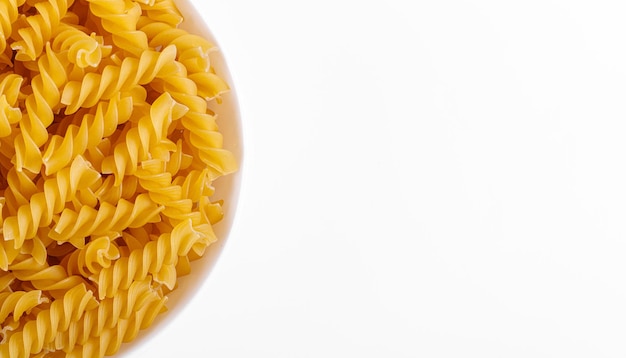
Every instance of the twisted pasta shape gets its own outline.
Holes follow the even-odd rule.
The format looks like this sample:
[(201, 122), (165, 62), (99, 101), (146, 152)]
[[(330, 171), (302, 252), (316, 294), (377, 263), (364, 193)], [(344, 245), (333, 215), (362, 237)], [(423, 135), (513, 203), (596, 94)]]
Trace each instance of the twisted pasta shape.
[(34, 173), (39, 172), (42, 164), (41, 153), (39, 149), (48, 139), (47, 127), (54, 121), (54, 112), (59, 104), (61, 95), (59, 88), (64, 85), (67, 80), (67, 75), (65, 67), (47, 43), (45, 56), (41, 56), (37, 62), (39, 73), (31, 81), (32, 94), (27, 97), (25, 103), (27, 115), (20, 120), (20, 126), (23, 130), (15, 137), (15, 165), (18, 171), (25, 168)]
[(162, 307), (166, 300), (159, 292), (151, 287), (151, 281), (149, 279), (141, 281), (136, 281), (130, 286), (128, 290), (120, 291), (119, 294), (112, 298), (106, 298), (100, 301), (97, 308), (85, 312), (81, 319), (71, 322), (69, 329), (65, 332), (58, 336), (56, 346), (51, 348), (62, 350), (66, 352), (74, 351), (77, 345), (80, 346), (87, 344), (89, 340), (109, 334), (110, 330), (115, 328), (121, 320), (128, 320), (138, 311), (148, 308)]
[(120, 257), (120, 251), (113, 241), (114, 237), (102, 236), (91, 241), (82, 249), (75, 250), (71, 255), (68, 255), (63, 263), (68, 269), (68, 275), (78, 274), (84, 277), (91, 277), (99, 272), (103, 268), (107, 268), (111, 266), (112, 262)]
[(12, 292), (10, 285), (14, 282), (15, 278), (15, 276), (10, 272), (3, 271), (1, 272), (0, 273), (0, 292)]
[(8, 270), (9, 265), (13, 262), (20, 253), (20, 249), (15, 248), (14, 245), (7, 244), (3, 242), (0, 246), (0, 269), (4, 270)]
[(4, 323), (8, 316), (12, 315), (14, 321), (18, 321), (22, 315), (26, 314), (29, 312), (35, 307), (49, 300), (46, 297), (42, 297), (42, 290), (35, 290), (26, 292), (25, 291), (11, 292), (6, 292), (0, 293), (0, 323)]
[(79, 351), (70, 353), (67, 357), (91, 356), (95, 356), (96, 352), (101, 356), (113, 354), (118, 351), (122, 343), (131, 341), (137, 337), (139, 330), (144, 329), (150, 326), (158, 314), (165, 312), (164, 307), (166, 300), (162, 299), (144, 307), (136, 312), (128, 319), (123, 319), (119, 321), (116, 328), (111, 328), (103, 332), (99, 337), (95, 337), (89, 340), (82, 348), (82, 356)]
[(0, 93), (6, 97), (7, 101), (10, 105), (14, 106), (16, 105), (21, 93), (20, 92), (21, 87), (24, 81), (23, 77), (13, 72), (7, 72), (0, 75)]
[(136, 29), (136, 25), (142, 13), (141, 5), (127, 0), (88, 0), (90, 12), (100, 19), (102, 28), (109, 32), (112, 36), (113, 43), (119, 48), (132, 54), (138, 56), (144, 51), (148, 49), (148, 41), (145, 33)]
[[(218, 131), (215, 119), (215, 116), (206, 113), (206, 101), (200, 97), (184, 93), (170, 92), (175, 100), (189, 108), (189, 111), (183, 116), (179, 122), (186, 131), (184, 132), (183, 153), (190, 153), (193, 159), (191, 163), (195, 169), (201, 170), (208, 166), (211, 180), (233, 172), (237, 170), (236, 160), (231, 152), (222, 148), (223, 142), (222, 134)], [(128, 166), (132, 168), (137, 163), (133, 162)], [(204, 108), (204, 114), (200, 109)]]
[[(196, 83), (190, 79), (174, 74), (160, 80), (154, 87), (159, 91), (169, 92), (175, 100), (190, 109), (181, 119), (182, 126), (186, 129), (185, 136), (195, 157), (202, 161), (196, 167), (200, 168), (207, 166), (211, 169), (212, 179), (233, 172), (237, 170), (236, 161), (231, 152), (223, 149), (223, 136), (218, 130), (215, 116), (208, 113), (207, 100), (199, 95)], [(219, 92), (223, 90), (216, 87), (209, 92)]]
[(179, 119), (186, 113), (187, 108), (174, 101), (170, 95), (166, 93), (157, 98), (150, 107), (149, 115), (142, 117), (139, 121), (137, 126), (130, 128), (126, 131), (122, 141), (114, 146), (113, 155), (104, 158), (102, 165), (103, 173), (113, 173), (115, 176), (115, 185), (120, 185), (122, 180), (126, 174), (131, 174), (135, 173), (139, 162), (148, 158), (149, 152), (154, 151), (157, 146), (164, 147), (165, 150), (172, 151), (176, 148), (175, 144), (167, 139), (167, 132), (172, 121)]
[[(49, 238), (46, 237), (46, 232), (50, 229), (45, 229), (35, 237), (25, 243), (19, 250), (14, 248), (12, 249), (14, 250), (10, 256), (10, 261), (6, 261), (12, 265), (23, 260), (32, 258), (37, 264), (42, 265), (45, 263), (48, 257), (46, 246), (50, 243)], [(7, 246), (12, 247), (12, 244)]]
[(148, 50), (142, 52), (140, 58), (126, 57), (119, 66), (113, 65), (108, 65), (102, 70), (102, 74), (96, 73), (87, 73), (81, 81), (69, 81), (63, 90), (61, 101), (66, 106), (65, 113), (70, 114), (75, 112), (81, 107), (89, 108), (94, 106), (101, 100), (106, 100), (110, 99), (119, 92), (128, 92), (138, 85), (145, 85), (158, 77), (162, 77), (184, 71), (175, 60), (176, 54), (176, 46), (170, 46), (165, 48), (160, 52)]
[(154, 225), (151, 227), (147, 227), (130, 229), (126, 232), (122, 233), (122, 236), (118, 240), (122, 245), (126, 245), (120, 247), (122, 250), (122, 256), (129, 256), (131, 252), (137, 249), (141, 249), (149, 242), (158, 239), (158, 235), (154, 234)]
[(0, 358), (100, 357), (115, 353), (123, 342), (131, 340), (164, 309), (168, 294), (176, 287), (178, 277), (191, 272), (190, 262), (202, 256), (206, 247), (217, 240), (211, 226), (222, 217), (221, 202), (211, 202), (213, 180), (236, 169), (233, 155), (223, 149), (222, 137), (209, 102), (221, 103), (220, 94), (229, 86), (214, 73), (210, 57), (215, 48), (209, 41), (176, 28), (183, 19), (172, 0), (0, 0)]
[(183, 150), (183, 141), (179, 138), (176, 143), (177, 148), (175, 152), (161, 157), (160, 158), (166, 160), (166, 166), (165, 170), (172, 175), (176, 175), (180, 171), (189, 168), (193, 160), (193, 156)]
[[(179, 74), (175, 74), (155, 83), (153, 87), (160, 91), (170, 92), (175, 99), (185, 105), (188, 105), (187, 102), (193, 102), (195, 97), (202, 97), (195, 100), (211, 100), (215, 99), (218, 103), (221, 101), (220, 94), (229, 90), (228, 85), (210, 70), (209, 71), (193, 73), (183, 76)], [(206, 102), (204, 105), (205, 110), (197, 111), (200, 113), (206, 113)]]
[(97, 210), (88, 206), (84, 206), (77, 212), (67, 208), (62, 211), (61, 215), (56, 224), (50, 232), (49, 236), (58, 242), (70, 242), (75, 246), (79, 248), (84, 247), (84, 238), (93, 235), (106, 235), (110, 233), (120, 233), (125, 229), (129, 227), (139, 227), (149, 223), (160, 222), (160, 218), (159, 214), (163, 209), (153, 202), (147, 194), (139, 194), (134, 203), (121, 199), (117, 206), (106, 203), (102, 203)]
[(192, 206), (197, 203), (202, 203), (202, 207), (219, 207), (219, 205), (214, 205), (205, 201), (215, 191), (210, 184), (208, 169), (200, 171), (196, 170), (192, 170), (188, 174), (179, 176), (173, 181), (170, 173), (164, 172), (158, 170), (158, 163), (152, 168), (145, 166), (135, 174), (139, 181), (140, 186), (148, 191), (152, 200), (158, 204), (164, 207), (162, 215), (177, 222), (187, 219), (192, 220), (192, 224), (195, 225), (217, 222), (221, 217), (221, 209), (217, 215), (212, 211), (208, 213), (192, 210)]
[(4, 0), (0, 2), (0, 52), (4, 55), (7, 48), (7, 44), (10, 37), (13, 31), (13, 26), (18, 18), (19, 14), (18, 7), (24, 3), (24, 0)]
[(141, 25), (140, 30), (146, 33), (149, 41), (149, 46), (153, 48), (164, 47), (171, 45), (176, 46), (178, 55), (177, 60), (182, 63), (190, 74), (209, 71), (210, 67), (210, 62), (209, 53), (215, 49), (214, 45), (204, 38), (175, 27), (167, 23), (163, 22), (146, 21)]
[(7, 336), (13, 331), (19, 329), (22, 323), (21, 321), (10, 321), (0, 326), (0, 344), (6, 344), (7, 340)]
[(50, 295), (56, 297), (60, 291), (62, 293), (74, 287), (86, 283), (82, 277), (75, 275), (68, 275), (64, 267), (57, 265), (50, 266), (46, 263), (38, 264), (32, 257), (16, 264), (9, 266), (15, 277), (19, 280), (26, 282), (30, 282), (34, 288), (44, 291), (48, 291)]
[(56, 300), (51, 303), (49, 309), (38, 312), (36, 319), (27, 321), (21, 330), (7, 334), (6, 340), (5, 344), (0, 344), (0, 356), (5, 357), (28, 357), (32, 354), (40, 353), (47, 345), (55, 340), (58, 334), (68, 330), (72, 322), (79, 320), (87, 310), (91, 310), (97, 307), (98, 303), (93, 296), (92, 292), (87, 290), (85, 285), (81, 284), (69, 289), (62, 299)]
[(148, 18), (152, 19), (154, 21), (163, 22), (173, 26), (180, 24), (183, 20), (182, 16), (175, 5), (174, 1), (170, 0), (156, 0), (150, 2), (146, 4), (142, 4), (142, 7)]
[(124, 178), (121, 185), (115, 185), (113, 176), (108, 176), (103, 182), (94, 192), (97, 198), (100, 203), (108, 203), (115, 206), (120, 200), (131, 200), (137, 194), (138, 190), (137, 178), (133, 176), (128, 176)]
[(48, 40), (52, 37), (55, 27), (59, 25), (62, 19), (66, 14), (69, 6), (73, 4), (74, 0), (50, 0), (48, 1), (38, 2), (34, 4), (38, 14), (26, 18), (25, 22), (27, 26), (18, 29), (13, 35), (16, 41), (12, 43), (11, 48), (16, 51), (15, 58), (20, 61), (34, 61), (42, 52)]
[(8, 137), (13, 131), (13, 125), (18, 123), (22, 116), (21, 110), (16, 106), (23, 81), (23, 77), (13, 73), (7, 73), (0, 76), (0, 137)]
[(100, 64), (102, 57), (107, 55), (111, 50), (110, 46), (105, 47), (102, 36), (96, 36), (94, 32), (88, 35), (85, 28), (81, 28), (77, 25), (73, 25), (61, 23), (56, 29), (52, 44), (52, 48), (56, 53), (66, 52), (68, 61), (73, 64), (77, 65), (79, 68), (96, 67)]
[(153, 144), (160, 143), (167, 137), (169, 128), (173, 121), (178, 120), (188, 112), (188, 108), (176, 102), (169, 93), (163, 93), (149, 106), (149, 115), (143, 117), (139, 120), (137, 128), (142, 139), (142, 149), (147, 152)]
[(36, 234), (39, 227), (45, 227), (50, 225), (54, 216), (64, 210), (66, 202), (72, 200), (77, 191), (87, 188), (93, 184), (100, 178), (100, 174), (91, 167), (82, 157), (78, 155), (71, 165), (58, 172), (56, 176), (43, 181), (43, 190), (35, 192), (27, 202), (17, 208), (17, 211), (6, 217), (3, 223), (3, 233), (5, 241), (14, 241), (14, 248), (22, 246), (25, 240), (33, 238)]
[(111, 135), (117, 129), (117, 125), (125, 123), (130, 118), (133, 108), (133, 102), (132, 97), (127, 97), (121, 98), (119, 93), (112, 97), (109, 102), (99, 102), (94, 113), (88, 113), (83, 116), (79, 125), (70, 124), (63, 135), (53, 135), (43, 155), (43, 162), (46, 168), (46, 175), (51, 175), (67, 165), (76, 157), (83, 154), (86, 150), (94, 148), (101, 143), (102, 139)]
[(32, 195), (39, 191), (37, 185), (34, 181), (35, 175), (29, 172), (23, 171), (17, 171), (13, 166), (8, 172), (6, 176), (6, 180), (9, 187), (5, 190), (4, 194), (6, 201), (8, 211), (11, 215), (16, 213), (20, 205), (24, 205), (28, 203)]
[(198, 95), (208, 99), (214, 99), (221, 101), (219, 95), (229, 90), (229, 88), (224, 80), (212, 72), (208, 71), (206, 72), (201, 72), (189, 74), (188, 78), (195, 82), (197, 86), (198, 91)]
[(192, 170), (185, 176), (180, 176), (176, 179), (183, 180), (182, 187), (184, 197), (188, 198), (194, 202), (200, 202), (203, 197), (208, 197), (214, 193), (214, 188), (212, 187), (208, 169), (201, 170), (203, 171), (196, 170)]
[[(41, 233), (29, 240), (19, 247), (10, 244), (10, 242), (4, 241), (0, 241), (0, 269), (5, 270), (9, 270), (9, 265), (15, 262), (15, 260), (23, 260), (19, 257), (33, 258), (38, 264), (43, 264), (47, 259), (47, 251), (46, 246), (48, 245), (49, 241), (46, 234), (49, 229), (44, 228)], [(5, 204), (7, 197), (0, 197), (0, 214)], [(7, 190), (7, 193), (11, 193), (12, 191)], [(10, 208), (8, 212), (12, 212)]]
[(195, 224), (199, 223), (199, 212), (192, 212), (193, 201), (188, 198), (183, 197), (183, 191), (181, 186), (172, 184), (171, 174), (166, 172), (152, 174), (143, 169), (135, 174), (139, 180), (139, 184), (148, 191), (151, 199), (157, 204), (164, 206), (163, 215), (167, 217), (179, 220), (183, 220), (190, 217)]
[(175, 269), (179, 256), (186, 256), (190, 250), (201, 250), (216, 240), (212, 230), (205, 225), (193, 227), (190, 219), (180, 222), (170, 233), (161, 234), (156, 241), (150, 241), (143, 248), (132, 251), (128, 257), (122, 257), (110, 267), (101, 270), (96, 282), (99, 288), (99, 298), (112, 297), (121, 289), (128, 289), (134, 280), (144, 280), (148, 274), (152, 275), (155, 281), (163, 284), (172, 290), (174, 286), (176, 274)]

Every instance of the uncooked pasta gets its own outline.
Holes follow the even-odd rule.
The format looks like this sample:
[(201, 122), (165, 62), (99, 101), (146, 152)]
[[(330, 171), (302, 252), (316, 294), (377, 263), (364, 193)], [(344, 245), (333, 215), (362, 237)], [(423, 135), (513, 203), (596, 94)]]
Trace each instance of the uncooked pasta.
[(238, 170), (235, 158), (225, 147), (212, 107), (229, 87), (215, 72), (210, 59), (215, 46), (206, 39), (179, 28), (183, 18), (172, 0), (0, 0), (0, 237), (0, 357), (101, 357), (115, 354), (123, 343), (134, 340), (140, 330), (148, 327), (165, 308), (168, 294), (176, 288), (178, 278), (190, 271), (190, 262), (203, 256), (205, 249), (217, 240), (212, 226), (222, 218), (222, 202), (213, 200), (215, 179)]

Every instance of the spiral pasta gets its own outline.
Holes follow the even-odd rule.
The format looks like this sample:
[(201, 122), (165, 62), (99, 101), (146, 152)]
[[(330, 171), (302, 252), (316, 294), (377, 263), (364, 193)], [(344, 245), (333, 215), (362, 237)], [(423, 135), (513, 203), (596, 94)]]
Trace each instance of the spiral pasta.
[(13, 131), (13, 126), (19, 122), (22, 117), (22, 113), (20, 109), (17, 105), (17, 101), (20, 93), (21, 86), (23, 82), (23, 78), (17, 74), (11, 73), (5, 73), (0, 76), (0, 137), (9, 137)]
[(159, 22), (153, 21), (149, 18), (143, 18), (141, 30), (146, 33), (149, 43), (151, 47), (165, 47), (171, 45), (175, 45), (178, 50), (177, 60), (181, 62), (190, 74), (193, 73), (206, 72), (210, 67), (210, 59), (209, 55), (215, 48), (211, 43), (202, 37), (197, 35), (191, 34), (185, 31), (165, 22)]
[(94, 298), (92, 293), (86, 289), (85, 285), (78, 285), (69, 289), (62, 299), (55, 300), (50, 304), (50, 308), (43, 310), (37, 314), (36, 318), (28, 320), (24, 323), (21, 330), (13, 332), (7, 336), (6, 343), (0, 345), (0, 356), (7, 357), (17, 357), (30, 356), (31, 353), (35, 354), (40, 352), (51, 343), (54, 341), (58, 334), (65, 332), (69, 329), (71, 323), (80, 319), (87, 310), (97, 307), (98, 303)]
[(10, 50), (10, 46), (7, 46), (7, 41), (13, 33), (14, 25), (18, 18), (19, 14), (19, 6), (23, 5), (25, 0), (6, 0), (0, 2), (0, 63), (7, 64), (11, 64), (10, 58), (7, 54), (6, 50)]
[(70, 124), (63, 135), (53, 135), (43, 155), (42, 161), (45, 166), (47, 175), (55, 173), (66, 166), (78, 156), (82, 155), (86, 151), (94, 148), (101, 143), (102, 139), (111, 135), (119, 124), (125, 123), (130, 117), (133, 107), (133, 102), (131, 97), (127, 97), (121, 98), (119, 93), (107, 101), (103, 101), (98, 104), (96, 110), (85, 114), (78, 125)]
[[(154, 288), (150, 280), (134, 281), (127, 290), (121, 291), (114, 298), (106, 298), (99, 301), (99, 305), (95, 308), (87, 311), (82, 318), (71, 323), (68, 332), (60, 337), (61, 341), (66, 341), (66, 343), (61, 345), (56, 349), (61, 349), (67, 352), (71, 351), (75, 351), (76, 346), (86, 345), (93, 338), (105, 336), (110, 333), (110, 329), (116, 329), (120, 321), (131, 319), (135, 312), (143, 308), (148, 308), (155, 305), (158, 306), (158, 310), (164, 309), (163, 305), (167, 299), (158, 289)], [(77, 334), (67, 334), (72, 331), (77, 332)], [(103, 347), (109, 349), (112, 347)]]
[(27, 258), (20, 262), (9, 267), (17, 280), (21, 281), (21, 285), (29, 284), (21, 288), (38, 289), (44, 291), (49, 297), (57, 298), (62, 295), (68, 290), (80, 284), (87, 284), (82, 276), (74, 275), (69, 275), (65, 267), (58, 265), (50, 265), (45, 262), (42, 264), (38, 263), (32, 258)]
[(28, 60), (32, 61), (40, 56), (46, 43), (52, 36), (53, 30), (61, 23), (61, 19), (66, 15), (68, 8), (75, 1), (71, 0), (51, 0), (47, 1), (37, 2), (34, 6), (37, 11), (37, 15), (29, 16), (22, 22), (26, 25), (18, 28), (17, 32), (13, 32), (13, 37), (17, 40), (11, 44), (11, 48), (16, 51), (15, 55), (17, 60), (23, 61)]
[(138, 1), (141, 3), (145, 13), (147, 17), (154, 21), (159, 21), (167, 23), (172, 26), (176, 26), (182, 22), (183, 18), (176, 6), (173, 0), (154, 0), (150, 1)]
[(228, 84), (215, 73), (210, 59), (217, 48), (205, 38), (178, 28), (183, 19), (173, 0), (0, 0), (0, 358), (102, 357), (115, 354), (124, 342), (132, 341), (141, 329), (147, 328), (165, 309), (169, 293), (177, 288), (178, 278), (190, 272), (192, 261), (201, 257), (208, 246), (218, 239), (212, 228), (223, 216), (221, 202), (213, 200), (215, 179), (238, 170), (235, 156), (225, 148), (213, 107), (219, 105)]
[(25, 240), (32, 238), (36, 235), (39, 227), (47, 227), (52, 223), (54, 215), (59, 214), (65, 207), (65, 203), (73, 198), (77, 191), (94, 183), (101, 176), (81, 157), (77, 157), (70, 166), (60, 171), (58, 175), (40, 183), (42, 190), (34, 193), (24, 204), (8, 212), (14, 214), (5, 218), (3, 224), (4, 241), (14, 241), (16, 248), (22, 246)]
[(100, 27), (111, 35), (112, 41), (117, 47), (135, 55), (139, 55), (148, 48), (147, 38), (145, 33), (136, 29), (137, 22), (142, 13), (140, 4), (125, 0), (88, 0), (91, 13), (100, 20)]
[(119, 66), (109, 65), (103, 68), (102, 73), (87, 73), (81, 81), (71, 81), (64, 87), (61, 102), (66, 106), (65, 113), (70, 115), (82, 107), (87, 108), (93, 107), (102, 99), (109, 99), (119, 92), (128, 92), (133, 90), (135, 86), (148, 84), (158, 76), (164, 76), (172, 72), (176, 73), (185, 71), (174, 61), (176, 50), (174, 46), (169, 46), (161, 51), (147, 50), (141, 53), (140, 58), (126, 57)]
[(39, 172), (42, 163), (41, 152), (39, 148), (47, 142), (49, 134), (47, 128), (54, 122), (55, 112), (60, 102), (60, 93), (59, 88), (66, 84), (67, 76), (65, 67), (57, 55), (51, 49), (48, 42), (46, 54), (37, 61), (38, 74), (32, 77), (30, 83), (32, 92), (25, 100), (25, 112), (20, 121), (20, 130), (15, 139), (15, 165), (18, 170), (26, 169), (32, 172)]
[(86, 28), (68, 23), (61, 23), (57, 28), (52, 45), (52, 49), (57, 53), (65, 52), (69, 62), (81, 68), (92, 67), (97, 67), (103, 57), (111, 48), (104, 46), (102, 37), (96, 36), (94, 31), (89, 35)]
[(155, 281), (173, 289), (176, 277), (175, 267), (180, 256), (187, 256), (191, 250), (201, 253), (203, 249), (216, 240), (210, 226), (197, 225), (194, 229), (189, 220), (179, 224), (169, 233), (160, 235), (156, 241), (150, 241), (143, 247), (133, 251), (127, 256), (122, 257), (109, 267), (102, 270), (97, 279), (99, 290), (99, 298), (112, 297), (117, 293), (120, 288), (127, 289), (134, 281), (145, 279), (148, 275), (152, 275)]
[(48, 300), (44, 297), (42, 297), (42, 291), (40, 290), (9, 292), (0, 293), (0, 322), (4, 323), (4, 322), (11, 314), (13, 321), (19, 321), (23, 314), (27, 313), (35, 307)]

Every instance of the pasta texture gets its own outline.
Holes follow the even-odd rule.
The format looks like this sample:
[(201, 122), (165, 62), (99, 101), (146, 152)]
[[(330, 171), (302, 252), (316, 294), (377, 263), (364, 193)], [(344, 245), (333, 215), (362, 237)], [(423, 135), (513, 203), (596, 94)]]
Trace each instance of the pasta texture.
[(212, 226), (222, 218), (222, 202), (213, 200), (215, 179), (237, 171), (236, 157), (225, 148), (213, 108), (221, 103), (221, 95), (230, 88), (213, 70), (210, 54), (216, 49), (207, 39), (178, 28), (183, 19), (173, 0), (0, 0), (0, 357), (101, 357), (115, 354), (124, 342), (129, 342), (166, 310), (167, 295), (176, 288), (178, 278), (190, 272), (190, 262), (203, 256), (206, 248), (217, 240)]

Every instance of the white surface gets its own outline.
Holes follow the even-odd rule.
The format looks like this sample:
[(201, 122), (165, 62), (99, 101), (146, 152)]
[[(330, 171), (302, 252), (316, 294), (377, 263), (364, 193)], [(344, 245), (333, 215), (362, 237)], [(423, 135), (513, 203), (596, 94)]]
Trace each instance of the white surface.
[(134, 355), (141, 357), (621, 357), (626, 355), (626, 63), (626, 3), (615, 1), (534, 0), (523, 2), (475, 0), (414, 1), (198, 1), (229, 62), (241, 106), (245, 145), (243, 185), (235, 225), (220, 261), (198, 295), (177, 319)]

